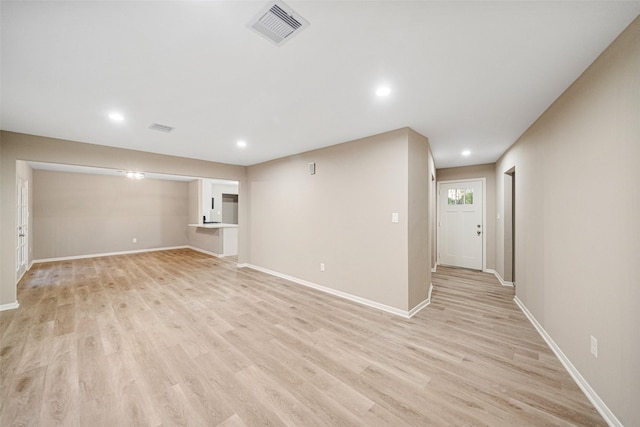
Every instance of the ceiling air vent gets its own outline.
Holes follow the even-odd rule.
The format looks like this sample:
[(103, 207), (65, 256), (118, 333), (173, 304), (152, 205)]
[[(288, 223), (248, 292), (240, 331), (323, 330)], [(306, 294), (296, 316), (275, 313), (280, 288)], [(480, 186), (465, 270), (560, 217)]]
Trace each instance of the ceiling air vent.
[(149, 127), (149, 129), (150, 129), (162, 132), (169, 133), (175, 129), (176, 128), (172, 127), (156, 123), (152, 123)]
[(283, 44), (304, 29), (310, 25), (309, 23), (281, 1), (269, 2), (249, 23), (248, 27), (273, 43), (278, 46)]

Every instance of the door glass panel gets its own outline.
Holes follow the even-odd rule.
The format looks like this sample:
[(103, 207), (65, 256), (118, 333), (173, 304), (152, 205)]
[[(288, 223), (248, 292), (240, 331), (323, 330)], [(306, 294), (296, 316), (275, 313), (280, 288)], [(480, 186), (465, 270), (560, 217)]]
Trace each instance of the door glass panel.
[(454, 189), (449, 189), (448, 192), (448, 205), (455, 205), (456, 203), (456, 190)]
[(456, 189), (447, 189), (447, 205), (472, 205), (474, 202), (473, 192), (473, 188), (460, 188)]
[(471, 205), (473, 204), (473, 189), (471, 188), (467, 188), (465, 192), (465, 199), (464, 204)]

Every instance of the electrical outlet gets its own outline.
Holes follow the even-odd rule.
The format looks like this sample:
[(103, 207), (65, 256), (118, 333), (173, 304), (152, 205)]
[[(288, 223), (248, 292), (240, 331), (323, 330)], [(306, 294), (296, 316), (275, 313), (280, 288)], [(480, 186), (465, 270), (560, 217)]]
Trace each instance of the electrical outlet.
[(134, 237), (132, 240), (132, 243), (137, 243), (137, 238)]
[(324, 272), (325, 270), (325, 265), (324, 263), (320, 263), (320, 271)]
[(391, 219), (392, 223), (398, 223), (399, 221), (399, 214), (397, 213), (392, 213), (392, 217)]
[(597, 339), (593, 336), (591, 336), (590, 339), (590, 350), (593, 356), (598, 357), (598, 343)]

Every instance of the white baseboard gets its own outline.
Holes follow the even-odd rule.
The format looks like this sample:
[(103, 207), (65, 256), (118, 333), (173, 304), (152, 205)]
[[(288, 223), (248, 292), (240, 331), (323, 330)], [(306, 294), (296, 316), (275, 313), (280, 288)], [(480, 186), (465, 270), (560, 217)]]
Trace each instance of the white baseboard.
[(431, 282), (429, 285), (428, 294), (427, 298), (410, 310), (408, 312), (408, 318), (412, 317), (424, 308), (430, 304), (431, 300), (431, 294), (433, 289), (433, 285)]
[(0, 312), (3, 311), (9, 310), (16, 309), (19, 307), (19, 304), (16, 300), (15, 302), (6, 304), (1, 304), (0, 307)]
[(189, 248), (195, 251), (203, 253), (209, 255), (219, 258), (223, 258), (225, 256), (223, 255), (212, 252), (199, 248), (192, 246), (186, 246)]
[(435, 266), (431, 268), (431, 272), (433, 273), (437, 272), (437, 263)]
[(545, 341), (573, 379), (589, 400), (604, 419), (610, 427), (623, 427), (623, 425), (597, 394), (571, 362), (551, 337), (538, 322), (533, 315), (519, 299), (516, 295), (514, 301), (522, 311), (541, 336)]
[(24, 269), (26, 270), (16, 278), (16, 284), (18, 284), (24, 276), (30, 269), (31, 268), (26, 268), (28, 269)]
[(92, 258), (109, 256), (113, 256), (131, 254), (139, 253), (160, 251), (189, 248), (189, 246), (173, 246), (175, 247), (152, 248), (136, 250), (128, 251), (111, 252), (107, 253), (92, 254), (73, 256), (42, 259), (33, 260), (32, 264), (37, 263), (52, 262), (59, 261), (72, 260)]
[(308, 287), (364, 305), (396, 315), (403, 317), (408, 319), (430, 303), (428, 299), (419, 304), (410, 311), (400, 309), (340, 291), (311, 282), (251, 264), (245, 263), (243, 264), (238, 264), (238, 268), (249, 268)]
[(514, 286), (513, 282), (509, 282), (504, 280), (498, 272), (492, 269), (484, 269), (484, 272), (490, 273), (495, 275), (496, 277), (500, 282), (503, 286), (512, 287)]

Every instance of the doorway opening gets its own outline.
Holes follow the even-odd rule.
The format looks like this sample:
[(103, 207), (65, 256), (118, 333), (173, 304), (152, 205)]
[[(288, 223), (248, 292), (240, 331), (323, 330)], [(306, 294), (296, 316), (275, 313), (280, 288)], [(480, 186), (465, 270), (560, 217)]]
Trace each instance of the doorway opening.
[(437, 244), (436, 240), (437, 226), (437, 215), (436, 211), (437, 201), (436, 202), (437, 196), (436, 179), (434, 174), (431, 174), (431, 184), (429, 213), (431, 218), (431, 222), (430, 227), (431, 227), (430, 238), (431, 254), (430, 267), (432, 272), (436, 272), (437, 266)]
[(232, 194), (222, 193), (222, 222), (230, 224), (238, 224), (238, 194)]
[(516, 239), (516, 179), (515, 166), (504, 173), (504, 179), (504, 265), (504, 281), (515, 285), (516, 277), (516, 247), (515, 243)]

